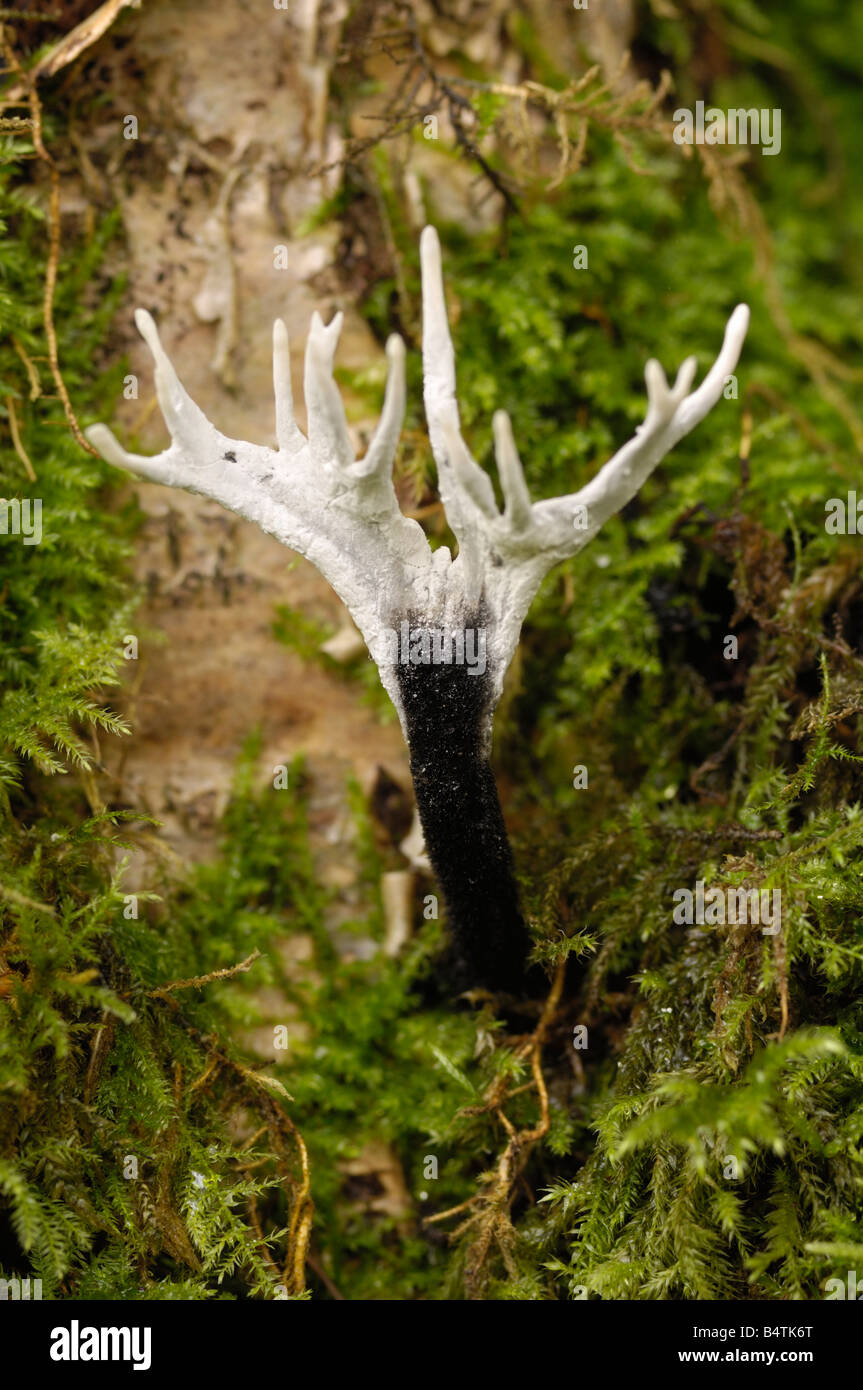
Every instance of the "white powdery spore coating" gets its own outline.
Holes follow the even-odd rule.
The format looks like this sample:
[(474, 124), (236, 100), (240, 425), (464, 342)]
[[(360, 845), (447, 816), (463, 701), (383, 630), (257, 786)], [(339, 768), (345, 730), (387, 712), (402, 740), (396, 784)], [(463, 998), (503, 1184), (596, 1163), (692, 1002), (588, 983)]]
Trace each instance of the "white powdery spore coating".
[[(305, 437), (294, 420), (287, 328), (280, 319), (273, 326), (273, 360), (277, 450), (221, 435), (185, 392), (148, 312), (136, 310), (135, 321), (154, 358), (157, 394), (172, 444), (153, 458), (128, 453), (104, 424), (91, 426), (86, 436), (105, 459), (146, 479), (200, 493), (249, 520), (314, 563), (346, 605), (373, 656), (381, 651), (381, 634), (400, 615), (419, 615), (427, 624), (457, 626), (483, 607), (490, 698), (489, 723), (527, 611), (547, 571), (588, 544), (609, 517), (628, 503), (667, 452), (714, 407), (737, 364), (748, 325), (748, 308), (739, 304), (729, 320), (720, 352), (700, 387), (691, 392), (696, 359), (685, 360), (672, 387), (653, 358), (644, 369), (649, 410), (635, 434), (578, 493), (531, 503), (506, 411), (494, 414), (495, 454), (504, 497), (503, 511), (498, 508), (490, 478), (472, 457), (461, 435), (456, 392), (455, 357), (448, 324), (438, 234), (428, 226), (421, 237), (424, 401), (442, 502), (459, 548), (455, 560), (445, 546), (432, 551), (419, 524), (401, 513), (391, 477), (405, 409), (404, 345), (396, 334), (387, 343), (388, 373), (381, 419), (363, 459), (354, 458), (341, 396), (333, 376), (333, 361), (342, 321), (341, 313), (327, 326), (314, 314), (305, 351), (304, 386), (309, 428)], [(379, 662), (380, 676), (406, 728), (395, 667), (385, 658)]]

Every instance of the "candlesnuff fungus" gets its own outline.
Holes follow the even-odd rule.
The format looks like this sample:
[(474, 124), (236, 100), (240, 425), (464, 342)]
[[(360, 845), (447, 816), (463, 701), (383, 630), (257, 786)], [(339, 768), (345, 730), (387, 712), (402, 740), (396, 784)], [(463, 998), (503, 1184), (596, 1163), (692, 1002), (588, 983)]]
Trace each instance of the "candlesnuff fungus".
[(528, 936), (519, 906), (512, 858), (489, 760), (493, 714), (526, 612), (547, 571), (588, 544), (606, 520), (628, 502), (667, 452), (713, 408), (737, 363), (749, 320), (746, 305), (733, 310), (718, 357), (699, 388), (690, 393), (697, 361), (688, 357), (670, 388), (659, 362), (650, 359), (645, 370), (649, 410), (634, 436), (575, 494), (531, 503), (506, 411), (494, 414), (494, 443), (505, 507), (499, 510), (490, 478), (473, 459), (461, 435), (456, 393), (454, 352), (448, 327), (437, 233), (428, 226), (421, 235), (424, 401), (441, 498), (459, 550), (431, 549), (419, 524), (400, 513), (391, 474), (405, 408), (404, 345), (394, 334), (386, 345), (389, 369), (381, 418), (364, 458), (356, 461), (332, 367), (342, 321), (340, 312), (326, 328), (315, 312), (306, 346), (304, 377), (308, 438), (293, 419), (288, 333), (281, 319), (273, 327), (276, 449), (224, 437), (206, 418), (184, 390), (161, 344), (152, 316), (139, 308), (134, 319), (155, 360), (156, 389), (172, 444), (155, 458), (128, 454), (105, 425), (93, 425), (86, 435), (106, 460), (150, 480), (204, 494), (249, 520), (313, 562), (345, 603), (366, 642), (402, 723), (428, 854), (444, 892), (466, 982), (515, 989), (523, 975)]

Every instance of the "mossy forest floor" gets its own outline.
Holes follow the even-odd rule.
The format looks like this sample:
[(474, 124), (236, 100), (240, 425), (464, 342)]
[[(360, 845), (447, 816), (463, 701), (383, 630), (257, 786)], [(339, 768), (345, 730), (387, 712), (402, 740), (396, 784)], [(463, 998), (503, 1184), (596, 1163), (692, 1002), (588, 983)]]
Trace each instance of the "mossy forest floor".
[[(42, 502), (41, 542), (0, 534), (0, 1278), (35, 1277), (47, 1299), (820, 1299), (863, 1274), (863, 744), (863, 592), (855, 493), (863, 494), (861, 183), (863, 9), (833, 0), (793, 0), (769, 13), (742, 0), (621, 5), (616, 28), (563, 7), (462, 5), (458, 18), (386, 0), (304, 32), (278, 10), (251, 28), (238, 2), (209, 15), (192, 3), (123, 12), (106, 35), (52, 75), (26, 75), (90, 9), (71, 4), (63, 21), (3, 18), (6, 88), (24, 93), (0, 120), (0, 407), (4, 498)], [(409, 412), (396, 476), (401, 503), (446, 543), (421, 408), (417, 226), (427, 216), (442, 228), (464, 427), (477, 458), (491, 469), (490, 416), (508, 407), (534, 497), (572, 492), (643, 419), (645, 359), (711, 361), (731, 307), (748, 301), (753, 320), (734, 388), (583, 555), (554, 571), (532, 609), (497, 721), (496, 768), (546, 990), (525, 1003), (451, 997), (439, 964), (447, 923), (426, 915), (432, 880), (413, 874), (414, 936), (396, 956), (386, 952), (382, 877), (409, 870), (399, 849), (412, 813), (399, 734), (368, 661), (337, 666), (319, 647), (340, 623), (338, 605), (305, 570), (187, 499), (135, 487), (80, 446), (77, 425), (112, 418), (145, 452), (158, 446), (149, 367), (125, 335), (132, 303), (155, 304), (176, 333), (175, 359), (211, 414), (264, 438), (272, 244), (289, 244), (294, 350), (314, 304), (349, 306), (352, 330), (341, 376), (360, 437), (380, 404), (382, 344), (395, 329), (409, 344)], [(782, 111), (781, 151), (674, 144), (671, 112), (696, 103)], [(680, 893), (697, 886), (781, 894), (780, 928), (674, 920)], [(278, 120), (240, 101), (272, 77)], [(176, 237), (169, 245), (141, 233), (145, 210)], [(237, 295), (242, 336), (232, 339), (224, 293)], [(233, 161), (246, 171), (219, 223)], [(138, 108), (139, 139), (123, 141), (123, 121)], [(177, 53), (197, 76), (177, 87)], [(233, 147), (218, 123), (237, 111)]]

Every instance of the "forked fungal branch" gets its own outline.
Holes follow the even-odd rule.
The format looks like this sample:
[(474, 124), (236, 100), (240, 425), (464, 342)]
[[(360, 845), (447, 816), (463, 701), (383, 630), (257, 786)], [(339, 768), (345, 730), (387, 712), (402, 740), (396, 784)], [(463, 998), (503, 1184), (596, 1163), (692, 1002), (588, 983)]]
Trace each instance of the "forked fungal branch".
[[(498, 409), (493, 420), (495, 452), (505, 506), (499, 510), (490, 478), (475, 461), (462, 438), (456, 394), (455, 361), (445, 305), (439, 241), (434, 228), (426, 227), (421, 236), (424, 402), (442, 502), (459, 547), (455, 559), (445, 545), (432, 551), (419, 524), (401, 513), (391, 475), (405, 409), (404, 344), (396, 334), (387, 340), (388, 374), (381, 418), (363, 459), (354, 458), (342, 400), (331, 371), (343, 314), (327, 325), (314, 313), (305, 351), (304, 383), (308, 438), (294, 421), (287, 330), (278, 319), (273, 332), (276, 449), (229, 438), (215, 428), (186, 393), (163, 347), (151, 314), (138, 308), (134, 319), (155, 360), (156, 390), (172, 443), (154, 458), (127, 453), (104, 424), (90, 426), (86, 436), (106, 460), (146, 479), (206, 495), (251, 521), (315, 564), (349, 609), (378, 667), (405, 733), (428, 853), (445, 892), (467, 980), (517, 988), (527, 943), (506, 833), (488, 760), (493, 714), (525, 615), (547, 571), (588, 544), (608, 518), (630, 501), (659, 462), (716, 404), (738, 360), (748, 325), (748, 308), (739, 304), (728, 321), (722, 347), (705, 380), (692, 392), (697, 359), (685, 359), (671, 387), (655, 358), (645, 365), (648, 412), (633, 436), (582, 489), (566, 496), (531, 502), (506, 411)], [(483, 632), (483, 673), (465, 666), (443, 636)], [(404, 643), (394, 639), (406, 621), (418, 638), (407, 660)]]

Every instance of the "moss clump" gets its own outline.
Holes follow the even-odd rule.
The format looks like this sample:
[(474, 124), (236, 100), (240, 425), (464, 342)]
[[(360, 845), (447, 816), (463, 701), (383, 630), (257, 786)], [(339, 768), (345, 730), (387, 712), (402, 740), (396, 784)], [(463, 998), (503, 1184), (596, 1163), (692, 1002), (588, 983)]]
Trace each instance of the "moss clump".
[[(305, 824), (302, 769), (292, 769), (290, 802), (256, 786), (254, 743), (242, 761), (216, 860), (132, 907), (116, 865), (136, 834), (122, 803), (105, 805), (92, 729), (120, 730), (102, 695), (117, 673), (131, 588), (122, 574), (132, 519), (106, 503), (107, 472), (67, 441), (58, 407), (31, 409), (25, 358), (38, 358), (42, 263), (39, 222), (15, 164), (2, 165), (8, 237), (0, 261), (1, 365), (38, 483), (9, 452), (7, 493), (45, 499), (46, 540), (30, 549), (3, 538), (1, 735), (5, 782), (0, 950), (0, 1268), (38, 1276), (51, 1296), (396, 1298), (814, 1298), (863, 1262), (860, 1149), (863, 1051), (860, 838), (861, 589), (858, 538), (825, 531), (825, 503), (854, 486), (861, 433), (854, 381), (840, 361), (860, 358), (857, 147), (863, 120), (844, 7), (799, 0), (768, 22), (732, 1), (642, 22), (640, 51), (655, 83), (662, 65), (674, 68), (680, 100), (784, 108), (787, 158), (713, 167), (685, 157), (651, 126), (626, 146), (599, 122), (578, 173), (554, 191), (528, 180), (500, 234), (472, 238), (451, 227), (446, 255), (466, 430), (485, 464), (492, 409), (509, 407), (535, 496), (572, 491), (642, 418), (642, 362), (655, 352), (670, 369), (689, 351), (712, 357), (731, 304), (748, 299), (754, 318), (735, 390), (581, 558), (551, 577), (533, 610), (498, 731), (502, 795), (550, 997), (502, 1019), (487, 998), (448, 999), (434, 972), (443, 924), (427, 921), (402, 959), (345, 960), (333, 947)], [(114, 300), (80, 315), (110, 224), (61, 274), (57, 313), (64, 371), (82, 411), (116, 389), (117, 377), (87, 385)], [(377, 208), (399, 263), (373, 287), (365, 307), (379, 332), (416, 323), (416, 268), (393, 166), (377, 156), (378, 197), (339, 203), (347, 225)], [(766, 935), (759, 924), (675, 922), (675, 893), (707, 889), (781, 892), (782, 931)], [(363, 866), (353, 930), (379, 940), (381, 849), (357, 791), (352, 794)], [(281, 990), (290, 1044), (282, 1061), (263, 1069), (236, 1040), (261, 1019), (260, 986)], [(689, 81), (695, 57), (704, 71), (705, 25), (726, 56), (709, 94)], [(514, 35), (541, 81), (562, 87), (554, 62), (519, 25)], [(433, 503), (424, 443), (403, 459), (416, 497)], [(276, 635), (311, 654), (315, 633), (285, 610)], [(304, 946), (303, 967), (285, 968), (278, 942)], [(589, 246), (589, 271), (573, 270), (574, 245)], [(486, 100), (479, 117), (492, 128), (502, 107)]]

